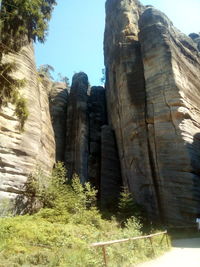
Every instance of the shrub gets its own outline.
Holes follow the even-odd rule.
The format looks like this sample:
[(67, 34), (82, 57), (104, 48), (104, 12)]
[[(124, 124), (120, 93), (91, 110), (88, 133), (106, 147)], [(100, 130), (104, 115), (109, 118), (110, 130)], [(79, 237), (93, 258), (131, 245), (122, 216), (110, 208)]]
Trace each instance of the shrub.
[(136, 202), (134, 198), (132, 193), (129, 192), (127, 187), (124, 187), (121, 193), (120, 194), (119, 202), (118, 207), (119, 211), (118, 212), (118, 216), (119, 220), (123, 223), (129, 218), (132, 216), (134, 216), (138, 218), (141, 216), (141, 212), (140, 207)]
[[(103, 266), (103, 257), (101, 248), (93, 248), (89, 245), (94, 242), (120, 239), (142, 235), (141, 227), (142, 226), (137, 218), (133, 216), (126, 220), (121, 227), (116, 218), (113, 217), (109, 220), (104, 220), (95, 205), (96, 201), (96, 191), (88, 184), (82, 185), (76, 175), (71, 182), (66, 180), (66, 171), (61, 163), (58, 163), (52, 175), (48, 178), (39, 168), (29, 181), (29, 196), (36, 197), (42, 202), (44, 207), (38, 212), (32, 215), (18, 216), (11, 218), (0, 218), (0, 266), (4, 267), (11, 266), (61, 266), (66, 267), (77, 266), (84, 267)], [(113, 245), (106, 248), (109, 266), (129, 266), (152, 257), (152, 249), (149, 240), (140, 240), (119, 244)], [(154, 240), (155, 251), (159, 254), (166, 249), (165, 243), (160, 243), (162, 237), (158, 236)]]

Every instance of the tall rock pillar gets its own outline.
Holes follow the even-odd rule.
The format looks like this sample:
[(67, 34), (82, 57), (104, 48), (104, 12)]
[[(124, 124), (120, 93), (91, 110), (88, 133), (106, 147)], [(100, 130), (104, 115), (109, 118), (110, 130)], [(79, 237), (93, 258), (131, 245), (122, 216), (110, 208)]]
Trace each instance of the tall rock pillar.
[(71, 89), (69, 96), (68, 102), (67, 113), (66, 138), (65, 162), (68, 173), (68, 177), (71, 178), (75, 173), (79, 175), (81, 182), (85, 182), (88, 177), (88, 97), (87, 93), (88, 87), (88, 78), (86, 74), (81, 72), (74, 75), (73, 77)]
[(156, 181), (159, 198), (165, 222), (179, 224), (190, 224), (195, 222), (195, 217), (200, 211), (200, 169), (199, 165), (200, 155), (200, 142), (199, 138), (200, 130), (200, 57), (195, 43), (188, 37), (176, 29), (166, 15), (154, 8), (148, 8), (142, 15), (139, 22), (140, 28), (139, 40), (141, 44), (144, 68), (144, 72), (146, 88), (147, 117), (149, 138), (151, 141), (151, 149), (155, 166), (155, 171), (154, 178)]
[(107, 123), (106, 103), (105, 94), (105, 88), (100, 86), (95, 86), (91, 88), (88, 104), (89, 116), (89, 150), (88, 175), (89, 181), (99, 189), (100, 184), (101, 170), (101, 127)]
[(67, 111), (68, 95), (68, 91), (66, 87), (66, 84), (62, 82), (57, 82), (53, 84), (51, 93), (50, 98), (50, 110), (53, 128), (54, 129), (56, 148), (56, 161), (59, 161), (64, 162), (65, 153), (66, 137), (66, 129)]
[(139, 30), (138, 23), (139, 18), (144, 8), (138, 1), (122, 0), (108, 0), (106, 3), (106, 23), (104, 44), (104, 48), (106, 72), (106, 85), (108, 114), (109, 122), (115, 132), (120, 159), (122, 176), (124, 185), (128, 186), (129, 190), (133, 192), (138, 202), (144, 205), (150, 216), (155, 218), (160, 217), (157, 198), (154, 184), (148, 146), (148, 136), (146, 122), (146, 99), (145, 84), (141, 51), (138, 39), (138, 34)]
[(135, 195), (137, 201), (143, 205), (151, 218), (162, 218), (165, 223), (186, 225), (195, 223), (195, 218), (200, 212), (200, 170), (199, 166), (200, 152), (200, 110), (199, 106), (200, 100), (200, 69), (199, 36), (194, 34), (189, 38), (174, 27), (170, 20), (161, 12), (150, 6), (144, 7), (136, 0), (107, 0), (106, 9), (107, 13), (104, 48), (105, 54), (107, 98), (109, 121), (115, 132), (119, 153), (123, 181)]

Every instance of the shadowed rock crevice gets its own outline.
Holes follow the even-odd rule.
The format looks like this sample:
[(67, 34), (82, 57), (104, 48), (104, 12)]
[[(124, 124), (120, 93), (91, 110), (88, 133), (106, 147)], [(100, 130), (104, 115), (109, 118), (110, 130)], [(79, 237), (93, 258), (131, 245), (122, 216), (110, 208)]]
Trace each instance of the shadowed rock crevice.
[(100, 186), (101, 168), (101, 127), (107, 123), (106, 98), (105, 100), (105, 88), (100, 86), (95, 86), (91, 88), (88, 102), (89, 122), (89, 148), (88, 171), (88, 179), (98, 190)]
[(110, 126), (106, 125), (102, 127), (101, 136), (101, 172), (100, 189), (100, 193), (101, 207), (104, 208), (109, 209), (113, 209), (117, 207), (119, 196), (121, 189), (122, 184), (120, 163), (119, 159), (117, 146), (115, 137), (114, 132)]

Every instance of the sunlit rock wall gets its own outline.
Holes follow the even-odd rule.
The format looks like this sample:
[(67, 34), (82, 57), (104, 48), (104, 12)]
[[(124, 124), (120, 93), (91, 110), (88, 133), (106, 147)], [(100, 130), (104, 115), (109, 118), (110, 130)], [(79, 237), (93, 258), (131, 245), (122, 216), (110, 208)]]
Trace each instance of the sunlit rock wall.
[(142, 7), (136, 0), (107, 0), (106, 9), (107, 14), (104, 47), (107, 78), (107, 91), (108, 113), (109, 120), (115, 131), (119, 152), (123, 181), (135, 195), (138, 202), (145, 206), (147, 212), (151, 218), (159, 218), (170, 224), (190, 224), (195, 222), (195, 218), (200, 211), (200, 178), (199, 173), (200, 145), (199, 141), (200, 125), (200, 59), (197, 45), (190, 38), (178, 31), (164, 14), (151, 7)]
[[(26, 182), (29, 175), (35, 170), (37, 165), (39, 165), (47, 172), (51, 171), (54, 163), (55, 149), (54, 136), (49, 113), (49, 107), (48, 92), (52, 88), (47, 88), (41, 83), (41, 79), (36, 72), (33, 47), (30, 44), (22, 49), (19, 54), (11, 54), (7, 56), (5, 60), (13, 61), (17, 64), (18, 68), (14, 76), (21, 79), (25, 78), (26, 82), (25, 87), (21, 89), (21, 93), (26, 100), (29, 114), (28, 119), (25, 123), (24, 131), (19, 131), (19, 122), (14, 112), (14, 106), (10, 104), (6, 107), (2, 107), (0, 111), (0, 203), (3, 203), (7, 199), (15, 199), (19, 197), (22, 201), (26, 201), (23, 197)], [(23, 212), (23, 207), (18, 206), (18, 211)]]

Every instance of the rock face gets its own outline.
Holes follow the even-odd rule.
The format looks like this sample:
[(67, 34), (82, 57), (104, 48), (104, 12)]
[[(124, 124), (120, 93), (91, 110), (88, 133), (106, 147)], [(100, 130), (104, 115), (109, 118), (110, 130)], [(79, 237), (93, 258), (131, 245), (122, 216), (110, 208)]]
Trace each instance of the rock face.
[(78, 174), (82, 182), (86, 181), (88, 177), (88, 139), (89, 135), (88, 124), (89, 121), (88, 116), (88, 97), (87, 93), (88, 87), (88, 78), (85, 73), (81, 72), (74, 75), (72, 82), (71, 90), (69, 95), (67, 111), (66, 141), (65, 158), (65, 162), (68, 173), (68, 177), (71, 179), (74, 173)]
[(192, 33), (188, 36), (191, 38), (192, 38), (192, 39), (197, 45), (198, 50), (200, 51), (200, 34)]
[(147, 116), (148, 120), (149, 136), (151, 140), (151, 150), (154, 151), (154, 160), (156, 163), (156, 179), (158, 182), (158, 187), (163, 216), (171, 223), (173, 217), (178, 222), (184, 219), (188, 221), (194, 221), (194, 217), (198, 212), (198, 208), (200, 201), (200, 183), (199, 168), (197, 162), (200, 156), (198, 136), (200, 129), (200, 111), (199, 107), (200, 95), (200, 59), (199, 54), (193, 43), (188, 37), (180, 33), (163, 13), (151, 8), (146, 10), (143, 14), (140, 20), (140, 41), (142, 49), (146, 86), (147, 104)]
[(32, 173), (35, 169), (37, 164), (42, 166), (47, 172), (51, 171), (54, 161), (55, 148), (54, 137), (49, 112), (48, 90), (51, 88), (45, 88), (43, 84), (39, 80), (34, 61), (34, 54), (32, 46), (30, 45), (21, 50), (20, 55), (9, 55), (7, 60), (13, 60), (17, 63), (19, 67), (17, 71), (14, 75), (18, 78), (26, 78), (26, 84), (21, 92), (27, 100), (27, 105), (29, 113), (28, 119), (25, 124), (24, 132), (19, 132), (19, 123), (14, 113), (14, 107), (10, 104), (0, 110), (0, 202), (2, 203), (4, 199), (15, 199), (23, 195), (25, 189), (24, 186), (30, 173)]
[(92, 87), (90, 93), (88, 101), (89, 123), (89, 149), (88, 172), (88, 177), (89, 181), (99, 189), (100, 184), (101, 168), (101, 127), (107, 123), (106, 101), (105, 98), (105, 88), (100, 86), (94, 86), (96, 87)]
[(107, 0), (106, 9), (107, 14), (104, 46), (107, 83), (107, 97), (109, 121), (115, 132), (119, 152), (123, 181), (135, 195), (138, 202), (144, 205), (151, 218), (160, 218), (167, 223), (174, 224), (192, 224), (196, 216), (200, 211), (200, 176), (198, 163), (200, 156), (200, 143), (199, 139), (200, 127), (200, 110), (199, 106), (200, 100), (200, 58), (197, 46), (191, 39), (178, 31), (164, 14), (151, 7), (142, 7), (136, 0)]
[(102, 206), (107, 206), (108, 208), (109, 203), (113, 204), (113, 198), (117, 201), (121, 184), (121, 179), (120, 166), (114, 133), (109, 125), (106, 126), (107, 122), (107, 117), (105, 93), (105, 87), (97, 86), (91, 88), (90, 92), (88, 92), (88, 79), (86, 74), (82, 73), (77, 73), (73, 78), (71, 89), (68, 100), (67, 111), (66, 143), (65, 154), (65, 162), (68, 172), (68, 178), (71, 179), (74, 173), (78, 174), (82, 182), (89, 181), (99, 190), (99, 196), (102, 201)]
[(149, 142), (147, 133), (146, 114), (146, 98), (144, 74), (140, 44), (138, 40), (138, 22), (140, 15), (144, 9), (137, 1), (116, 1), (107, 1), (106, 8), (107, 17), (106, 22), (104, 50), (105, 54), (106, 75), (107, 81), (106, 85), (107, 93), (107, 101), (109, 122), (113, 128), (115, 132), (121, 165), (121, 169), (124, 185), (128, 187), (135, 195), (138, 202), (144, 204), (149, 214), (154, 217), (158, 217), (158, 207), (151, 166), (148, 145)]
[(50, 110), (53, 128), (54, 129), (56, 148), (56, 161), (59, 161), (64, 162), (65, 153), (66, 137), (66, 125), (67, 113), (68, 95), (68, 91), (65, 83), (57, 82), (53, 84), (52, 89), (50, 96)]
[(101, 206), (110, 209), (108, 208), (113, 208), (117, 206), (118, 202), (119, 194), (121, 190), (122, 183), (121, 178), (121, 172), (119, 159), (117, 146), (115, 137), (114, 132), (110, 126), (106, 125), (102, 127), (101, 136), (101, 178), (100, 183)]

